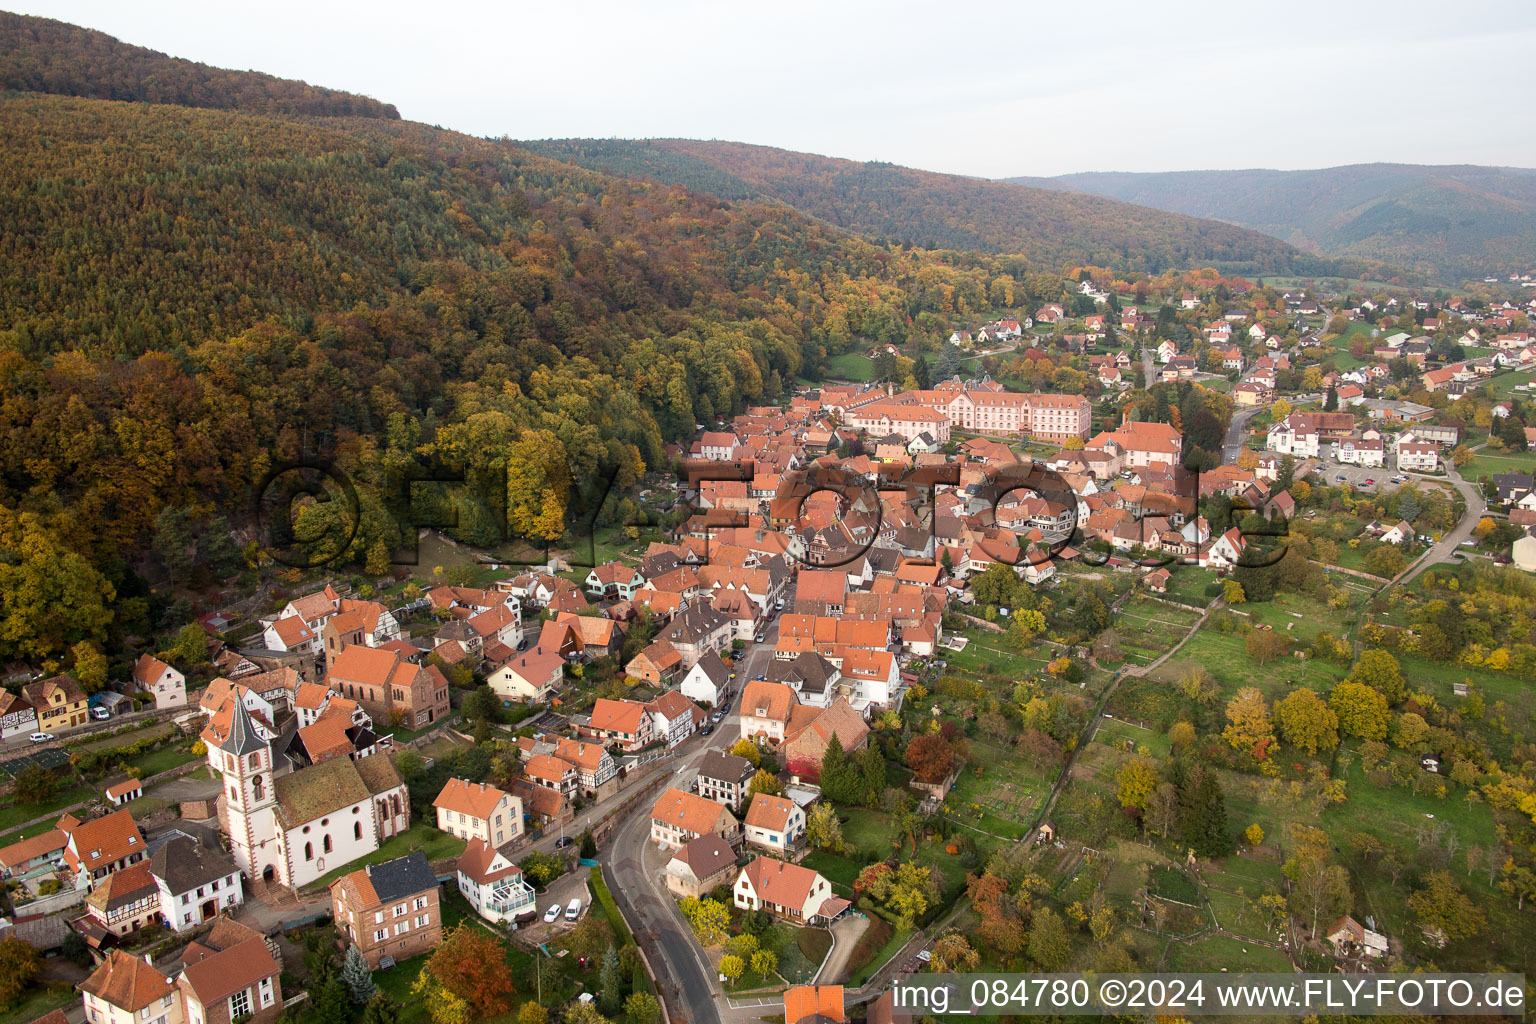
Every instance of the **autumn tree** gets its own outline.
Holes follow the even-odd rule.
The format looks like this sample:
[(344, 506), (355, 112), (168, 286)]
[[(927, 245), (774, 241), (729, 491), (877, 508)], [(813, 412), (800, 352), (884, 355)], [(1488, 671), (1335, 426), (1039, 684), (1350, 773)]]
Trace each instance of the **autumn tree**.
[(512, 976), (506, 961), (506, 949), (499, 941), (478, 926), (462, 923), (447, 932), (428, 960), (427, 968), (440, 984), (468, 1004), (481, 1016), (491, 1016), (508, 1012), (514, 987)]
[(1049, 971), (1059, 970), (1067, 963), (1071, 950), (1069, 934), (1062, 918), (1048, 907), (1042, 907), (1035, 911), (1032, 918), (1027, 941), (1027, 951), (1030, 957), (1042, 970)]
[(40, 973), (42, 966), (41, 958), (32, 946), (20, 938), (9, 937), (0, 939), (0, 1006), (14, 1006)]
[(1387, 735), (1389, 713), (1387, 700), (1382, 694), (1371, 687), (1358, 682), (1346, 681), (1337, 684), (1329, 697), (1328, 704), (1337, 716), (1340, 730), (1347, 736), (1370, 740), (1381, 740)]
[(903, 762), (913, 770), (919, 781), (931, 783), (939, 782), (947, 778), (957, 759), (951, 742), (938, 733), (924, 733), (910, 741), (903, 755)]
[(1273, 740), (1273, 731), (1270, 720), (1270, 711), (1261, 691), (1254, 687), (1241, 688), (1226, 707), (1227, 725), (1223, 732), (1223, 737), (1231, 747), (1262, 757), (1268, 744)]
[(980, 955), (960, 932), (950, 932), (939, 939), (931, 946), (928, 970), (935, 973), (965, 973), (977, 970), (980, 963)]
[(1250, 846), (1258, 846), (1262, 844), (1264, 839), (1264, 831), (1256, 822), (1248, 826), (1244, 833), (1244, 837)]
[(835, 810), (830, 803), (818, 802), (807, 818), (806, 834), (808, 842), (816, 848), (840, 853), (844, 847), (844, 839), (839, 819)]
[(1124, 762), (1116, 773), (1117, 797), (1122, 807), (1128, 809), (1141, 810), (1158, 783), (1158, 778), (1150, 762), (1144, 758), (1137, 758)]
[(1170, 744), (1175, 751), (1181, 751), (1187, 748), (1196, 741), (1197, 737), (1194, 725), (1188, 721), (1182, 720), (1172, 724), (1169, 728), (1168, 735)]
[(742, 737), (729, 749), (732, 755), (745, 759), (755, 768), (760, 767), (762, 760), (762, 753), (758, 746), (749, 739)]
[(1294, 747), (1315, 754), (1322, 750), (1330, 750), (1337, 746), (1338, 715), (1313, 690), (1299, 686), (1275, 704), (1275, 719), (1285, 740)]
[(1347, 678), (1348, 682), (1369, 686), (1385, 697), (1389, 704), (1397, 704), (1402, 700), (1405, 690), (1405, 683), (1398, 660), (1388, 651), (1377, 648), (1365, 650)]
[(1457, 940), (1477, 935), (1486, 927), (1485, 913), (1463, 893), (1453, 877), (1448, 871), (1438, 870), (1427, 874), (1424, 879), (1424, 887), (1413, 892), (1406, 903), (1424, 928), (1438, 928), (1448, 939)]
[(755, 773), (749, 783), (748, 792), (751, 797), (763, 793), (774, 796), (779, 796), (783, 794), (784, 788), (782, 783), (777, 776), (763, 768), (759, 768)]

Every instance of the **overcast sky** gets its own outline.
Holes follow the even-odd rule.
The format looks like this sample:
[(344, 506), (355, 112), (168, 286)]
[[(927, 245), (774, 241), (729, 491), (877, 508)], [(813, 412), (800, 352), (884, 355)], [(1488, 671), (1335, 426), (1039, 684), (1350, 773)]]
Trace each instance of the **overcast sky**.
[(1336, 0), (1279, 4), (1213, 3), (839, 2), (699, 0), (403, 3), (390, 0), (348, 4), (284, 0), (232, 5), (174, 0), (0, 0), (6, 7), (97, 28), (127, 41), (218, 66), (259, 70), (394, 102), (406, 118), (486, 136), (718, 138), (987, 177), (1097, 170), (1167, 170), (1253, 167), (1302, 168), (1375, 161), (1536, 165), (1536, 137), (1531, 130), (1529, 67), (1536, 44), (1536, 2)]

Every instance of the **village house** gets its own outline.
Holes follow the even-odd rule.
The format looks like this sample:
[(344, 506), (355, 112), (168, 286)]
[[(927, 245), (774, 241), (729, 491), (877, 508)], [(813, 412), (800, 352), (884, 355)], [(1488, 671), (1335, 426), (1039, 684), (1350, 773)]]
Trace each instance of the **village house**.
[(130, 811), (119, 810), (84, 823), (76, 821), (68, 829), (61, 823), (68, 836), (63, 855), (64, 863), (74, 876), (76, 888), (92, 888), (112, 873), (125, 869), (147, 859), (146, 844)]
[(788, 685), (764, 680), (753, 680), (744, 688), (739, 706), (741, 736), (758, 743), (777, 747), (784, 739), (791, 712), (798, 702), (794, 692)]
[(652, 717), (653, 735), (663, 740), (669, 748), (675, 747), (692, 735), (705, 718), (704, 712), (678, 690), (670, 690), (664, 692), (645, 705), (646, 713)]
[(699, 659), (686, 673), (679, 684), (679, 692), (690, 700), (707, 707), (721, 706), (728, 701), (733, 691), (731, 673), (717, 652), (709, 652)]
[(645, 705), (632, 701), (600, 698), (595, 701), (588, 723), (578, 727), (583, 736), (596, 739), (605, 744), (617, 744), (623, 751), (632, 752), (641, 749), (656, 739), (655, 724)]
[(554, 756), (573, 765), (577, 772), (578, 791), (584, 796), (597, 800), (606, 799), (618, 790), (617, 764), (604, 745), (564, 737), (558, 740)]
[(356, 946), (371, 969), (378, 969), (385, 956), (397, 962), (438, 947), (442, 939), (439, 882), (424, 853), (418, 851), (405, 856), (348, 873), (330, 884), (332, 911), (336, 927), (348, 943)]
[(733, 901), (736, 907), (745, 910), (763, 910), (798, 924), (814, 924), (817, 920), (834, 916), (847, 906), (847, 902), (836, 899), (826, 878), (811, 869), (765, 856), (758, 856), (740, 870), (733, 888)]
[(677, 850), (664, 869), (664, 881), (669, 891), (681, 898), (690, 897), (701, 898), (720, 885), (729, 885), (735, 875), (736, 853), (719, 835), (711, 833), (690, 840)]
[(87, 1020), (93, 1024), (272, 1024), (282, 1015), (281, 965), (259, 932), (230, 920), (219, 920), (211, 931), (186, 947), (172, 973), (163, 972), (144, 959), (117, 949), (110, 950), (90, 976), (80, 986)]
[(478, 838), (471, 840), (456, 864), (456, 881), (460, 891), (480, 916), (495, 923), (532, 921), (538, 914), (535, 889), (524, 879), (522, 870), (494, 847)]
[(563, 682), (565, 662), (557, 651), (550, 651), (537, 646), (524, 653), (516, 655), (487, 676), (487, 682), (493, 692), (505, 703), (516, 701), (537, 703), (546, 701), (560, 689)]
[(199, 928), (222, 913), (234, 913), (244, 902), (243, 880), (233, 859), (219, 848), (203, 844), (188, 836), (177, 836), (157, 848), (150, 858), (150, 872), (157, 886), (162, 920), (177, 932)]
[(715, 834), (732, 847), (740, 846), (741, 834), (737, 820), (725, 806), (702, 796), (669, 787), (656, 800), (651, 813), (651, 840), (664, 846), (680, 847), (689, 841), (703, 835)]
[(89, 720), (87, 695), (78, 682), (68, 675), (57, 675), (40, 681), (24, 684), (21, 693), (23, 700), (35, 710), (37, 727), (40, 731), (52, 733), (86, 724)]
[(184, 674), (149, 654), (143, 654), (136, 663), (132, 675), (132, 691), (145, 693), (152, 697), (157, 710), (187, 705), (187, 698)]
[(369, 647), (362, 645), (346, 645), (329, 664), (326, 683), (331, 690), (358, 702), (375, 722), (397, 721), (411, 728), (421, 728), (439, 720), (449, 712), (448, 681), (435, 666), (422, 666), (404, 659), (394, 649)]
[(790, 854), (803, 837), (806, 829), (806, 814), (800, 806), (788, 798), (759, 793), (753, 797), (743, 822), (746, 842), (782, 856)]
[(466, 841), (477, 838), (495, 847), (500, 847), (516, 839), (523, 832), (523, 810), (521, 800), (516, 796), (486, 783), (471, 783), (461, 778), (450, 778), (432, 803), (437, 813), (437, 828)]
[(739, 814), (747, 797), (749, 785), (755, 773), (753, 765), (746, 759), (711, 748), (701, 758), (697, 771), (699, 794), (708, 799), (724, 804)]

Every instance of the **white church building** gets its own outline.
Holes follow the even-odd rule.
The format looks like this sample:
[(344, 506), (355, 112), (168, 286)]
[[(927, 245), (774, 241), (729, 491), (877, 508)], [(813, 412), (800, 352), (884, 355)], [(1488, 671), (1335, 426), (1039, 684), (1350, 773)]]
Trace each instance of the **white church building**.
[(224, 797), (220, 802), (220, 826), (230, 839), (234, 861), (247, 877), (296, 889), (357, 858), (377, 851), (386, 840), (408, 828), (410, 811), (407, 789), (388, 757), (338, 757), (283, 774), (284, 759), (272, 747), (278, 731), (232, 696), (213, 715), (201, 736), (207, 747), (208, 765), (224, 780)]

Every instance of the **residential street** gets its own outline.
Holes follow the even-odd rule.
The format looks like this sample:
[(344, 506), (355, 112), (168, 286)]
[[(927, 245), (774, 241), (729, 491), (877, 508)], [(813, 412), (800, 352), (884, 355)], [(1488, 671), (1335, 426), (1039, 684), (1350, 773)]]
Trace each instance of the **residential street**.
[[(1466, 500), (1466, 511), (1457, 524), (1443, 535), (1441, 539), (1419, 563), (1398, 581), (1399, 585), (1406, 585), (1431, 566), (1450, 560), (1462, 541), (1470, 539), (1477, 523), (1487, 509), (1487, 505), (1480, 488), (1475, 484), (1463, 480), (1451, 461), (1447, 458), (1444, 462), (1447, 477)], [(1441, 477), (1418, 474), (1408, 474), (1412, 480), (1440, 481)]]
[[(611, 872), (613, 894), (651, 960), (651, 965), (674, 1024), (718, 1024), (732, 1012), (718, 987), (716, 977), (660, 878), (669, 855), (650, 842), (650, 800), (639, 801), (614, 833), (612, 842), (600, 855)], [(672, 763), (677, 785), (684, 789), (696, 773), (698, 762), (708, 749), (727, 749), (739, 739), (739, 693), (748, 681), (765, 671), (777, 641), (778, 618), (769, 625), (765, 643), (755, 644), (737, 666), (737, 693), (732, 712), (703, 743), (695, 739), (684, 745)]]

